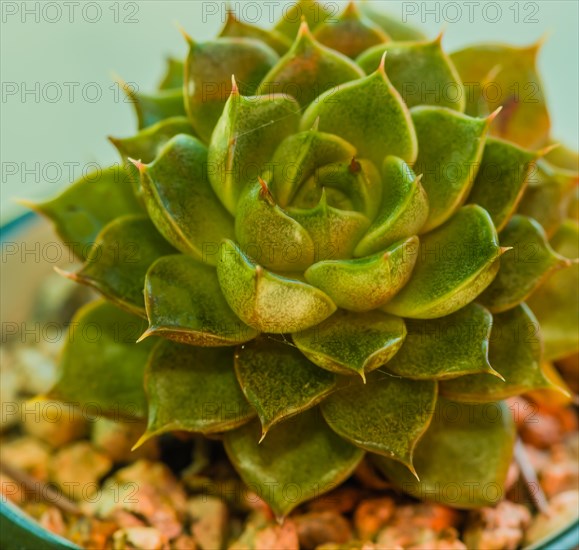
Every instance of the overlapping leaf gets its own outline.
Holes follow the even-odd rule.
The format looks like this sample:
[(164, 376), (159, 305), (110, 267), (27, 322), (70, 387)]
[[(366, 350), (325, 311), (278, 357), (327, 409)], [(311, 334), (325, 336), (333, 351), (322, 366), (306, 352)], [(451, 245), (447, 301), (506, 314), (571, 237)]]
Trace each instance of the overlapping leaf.
[(255, 421), (239, 429), (227, 432), (224, 436), (225, 448), (231, 461), (247, 485), (256, 487), (262, 498), (269, 504), (276, 516), (280, 519), (301, 503), (318, 496), (334, 488), (351, 474), (362, 458), (364, 453), (361, 449), (351, 444), (333, 432), (321, 417), (316, 408), (305, 412), (287, 421), (272, 428), (262, 443), (258, 444), (261, 432), (259, 422)]
[(261, 422), (263, 438), (271, 427), (292, 416), (302, 413), (315, 405), (337, 388), (337, 377), (313, 364), (289, 342), (267, 336), (239, 347), (235, 357), (235, 369), (239, 383), (247, 399), (256, 410)]
[(373, 72), (379, 65), (383, 54), (387, 51), (387, 76), (409, 107), (420, 105), (435, 105), (452, 109), (462, 112), (465, 110), (465, 91), (459, 76), (450, 59), (441, 46), (442, 34), (432, 41), (414, 42), (392, 42), (388, 44), (375, 46), (363, 52), (355, 61), (368, 73)]
[(246, 400), (239, 386), (232, 368), (234, 348), (218, 348), (198, 347), (161, 340), (152, 351), (146, 370), (145, 383), (148, 405), (148, 424), (146, 432), (139, 441), (137, 446), (154, 435), (172, 431), (181, 430), (206, 434), (217, 433), (233, 429), (246, 423), (255, 416), (255, 412)]
[(499, 257), (502, 251), (499, 247), (497, 234), (489, 214), (478, 206), (465, 206), (460, 209), (447, 223), (422, 237), (414, 270), (409, 282), (383, 307), (384, 311), (404, 317), (427, 319), (445, 316), (463, 307), (479, 295), (493, 280), (499, 268)]
[(541, 370), (541, 349), (540, 330), (538, 322), (526, 305), (520, 305), (505, 312), (494, 315), (489, 348), (489, 362), (494, 369), (501, 374), (504, 380), (486, 375), (468, 375), (440, 383), (440, 394), (456, 401), (475, 402), (490, 402), (508, 398), (532, 390), (553, 387)]
[(316, 325), (331, 315), (337, 307), (327, 295), (317, 288), (297, 280), (277, 275), (257, 265), (249, 258), (231, 240), (223, 243), (217, 269), (220, 285), (227, 302), (240, 319), (261, 332), (280, 333), (296, 332)]
[(130, 181), (125, 171), (118, 166), (115, 166), (87, 174), (76, 181), (56, 198), (42, 203), (30, 206), (48, 217), (53, 221), (56, 231), (65, 244), (70, 248), (79, 259), (86, 260), (99, 232), (110, 222), (115, 218), (126, 215), (143, 213), (142, 207), (138, 203), (133, 193)]
[(549, 244), (543, 228), (534, 220), (525, 216), (515, 215), (499, 235), (501, 246), (513, 248), (501, 260), (500, 268), (495, 279), (487, 289), (479, 296), (479, 301), (494, 313), (506, 310), (515, 306), (522, 302), (546, 279), (555, 271), (570, 265), (570, 261), (556, 253)]
[(388, 315), (380, 311), (357, 313), (340, 310), (329, 318), (313, 328), (293, 334), (293, 339), (299, 350), (315, 364), (330, 371), (343, 374), (359, 374), (365, 382), (366, 373), (374, 370), (388, 362), (400, 349), (406, 334), (405, 324), (401, 318)]
[(438, 503), (459, 508), (476, 508), (495, 504), (504, 498), (506, 476), (511, 462), (515, 437), (515, 427), (510, 411), (504, 402), (490, 403), (483, 405), (461, 404), (439, 398), (432, 423), (415, 448), (413, 460), (419, 480), (415, 479), (405, 466), (391, 459), (377, 455), (372, 455), (372, 461), (396, 486), (422, 500), (432, 500)]
[(243, 323), (232, 311), (222, 294), (217, 278), (215, 269), (184, 255), (170, 255), (158, 259), (148, 270), (145, 281), (145, 304), (150, 326), (143, 336), (158, 335), (187, 344), (203, 346), (220, 346), (235, 345), (252, 339), (257, 335), (257, 331)]
[(69, 335), (66, 339), (61, 358), (59, 374), (56, 383), (49, 393), (51, 398), (83, 405), (90, 408), (93, 414), (110, 416), (118, 420), (124, 418), (133, 421), (146, 417), (146, 403), (143, 382), (144, 371), (148, 356), (154, 343), (154, 339), (139, 345), (134, 345), (138, 336), (147, 325), (144, 321), (105, 302), (100, 301), (89, 304), (78, 310), (70, 325)]
[(415, 161), (417, 153), (417, 142), (409, 111), (398, 93), (388, 80), (382, 63), (376, 71), (368, 76), (326, 91), (305, 111), (302, 120), (302, 130), (310, 129), (319, 116), (319, 131), (336, 134), (345, 139), (356, 147), (361, 158), (370, 158), (378, 168), (387, 155), (395, 155), (410, 163)]
[(349, 386), (340, 389), (325, 400), (321, 406), (324, 417), (332, 429), (347, 440), (366, 450), (386, 456), (400, 462), (413, 471), (413, 452), (417, 442), (427, 428), (432, 418), (437, 396), (437, 383), (432, 381), (412, 381), (385, 374), (380, 371), (370, 375), (367, 384), (363, 385), (361, 381), (355, 379)]
[(223, 38), (202, 43), (190, 42), (190, 49), (185, 64), (184, 75), (185, 107), (192, 125), (203, 141), (209, 142), (214, 128), (221, 115), (232, 90), (231, 76), (235, 73), (241, 93), (245, 95), (253, 94), (266, 73), (277, 63), (279, 57), (269, 46), (255, 39), (234, 37), (236, 38)]
[(476, 304), (472, 303), (447, 316), (432, 320), (405, 319), (407, 334), (404, 344), (395, 356), (385, 365), (384, 370), (405, 378), (442, 380), (475, 373), (497, 374), (488, 362), (488, 350), (492, 319), (492, 315), (484, 308)]
[(171, 139), (163, 148), (154, 162), (148, 165), (139, 165), (144, 200), (151, 219), (158, 229), (173, 246), (200, 261), (215, 265), (217, 261), (219, 243), (224, 238), (232, 237), (234, 233), (233, 219), (219, 201), (210, 184), (207, 173), (207, 149), (199, 140), (191, 136), (180, 134)]
[(153, 262), (162, 256), (174, 253), (173, 247), (159, 234), (150, 220), (145, 216), (124, 216), (109, 223), (99, 234), (83, 267), (76, 273), (62, 273), (73, 280), (93, 287), (115, 304), (134, 314), (146, 317), (143, 293), (146, 272)]

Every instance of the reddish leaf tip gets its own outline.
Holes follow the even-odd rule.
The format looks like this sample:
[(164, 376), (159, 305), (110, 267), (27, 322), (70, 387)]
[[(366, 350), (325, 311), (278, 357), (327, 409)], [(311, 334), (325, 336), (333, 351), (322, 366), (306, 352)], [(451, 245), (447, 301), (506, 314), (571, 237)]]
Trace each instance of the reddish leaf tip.
[(487, 116), (486, 121), (487, 126), (488, 126), (492, 123), (502, 110), (503, 106), (501, 105), (491, 113)]
[(144, 172), (146, 168), (146, 166), (140, 159), (136, 160), (129, 157), (126, 158), (137, 168), (140, 173)]
[(73, 281), (78, 282), (79, 280), (78, 275), (77, 277), (76, 273), (66, 271), (56, 266), (53, 268), (56, 273), (64, 277)]
[(562, 145), (559, 143), (556, 143), (549, 145), (535, 152), (537, 158), (541, 158), (545, 156), (554, 150), (560, 147)]
[(175, 25), (189, 46), (193, 46), (194, 45), (194, 41), (184, 28), (179, 22), (175, 22)]
[(350, 164), (348, 168), (349, 172), (353, 174), (358, 173), (361, 171), (361, 164), (357, 161), (355, 157), (352, 157)]
[(235, 76), (233, 73), (231, 77), (232, 86), (231, 95), (237, 95), (239, 94), (239, 90), (236, 81)]

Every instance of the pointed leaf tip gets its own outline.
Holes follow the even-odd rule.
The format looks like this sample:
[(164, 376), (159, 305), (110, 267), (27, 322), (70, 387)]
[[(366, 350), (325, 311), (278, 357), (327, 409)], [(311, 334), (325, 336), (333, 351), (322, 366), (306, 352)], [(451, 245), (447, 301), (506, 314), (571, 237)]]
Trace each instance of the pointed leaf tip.
[(153, 335), (155, 330), (154, 327), (148, 327), (141, 335), (136, 341), (137, 344), (141, 342), (150, 336)]
[(559, 143), (554, 143), (536, 151), (534, 152), (537, 156), (537, 158), (541, 158), (544, 157), (550, 153), (554, 150), (560, 147), (562, 145)]
[(387, 51), (384, 51), (383, 55), (382, 55), (380, 63), (378, 69), (379, 72), (385, 73), (385, 60), (387, 55)]
[(239, 90), (236, 81), (234, 73), (233, 75), (232, 73), (231, 78), (232, 86), (231, 95), (237, 95), (239, 94)]
[(56, 266), (53, 267), (54, 271), (58, 274), (66, 278), (76, 282), (78, 281), (78, 278), (75, 273), (66, 271)]
[(194, 45), (194, 41), (184, 28), (179, 22), (175, 22), (175, 25), (180, 33), (183, 37), (187, 43), (188, 45), (192, 47)]
[(137, 160), (127, 156), (127, 160), (130, 162), (138, 169), (139, 173), (143, 173), (146, 167), (146, 165), (139, 159)]
[(487, 128), (491, 124), (500, 113), (504, 107), (501, 105), (491, 113), (487, 116), (486, 120)]

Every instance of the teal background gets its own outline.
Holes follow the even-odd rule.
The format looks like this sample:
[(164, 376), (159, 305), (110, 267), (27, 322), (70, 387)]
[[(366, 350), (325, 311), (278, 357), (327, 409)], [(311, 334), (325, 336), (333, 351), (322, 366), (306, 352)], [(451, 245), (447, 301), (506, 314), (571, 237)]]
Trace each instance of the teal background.
[[(196, 0), (87, 1), (69, 2), (34, 1), (14, 2), (3, 0), (0, 5), (2, 11), (1, 62), (2, 95), (1, 102), (1, 222), (5, 223), (25, 210), (12, 201), (13, 197), (46, 198), (76, 178), (94, 162), (104, 166), (117, 161), (116, 151), (106, 139), (106, 135), (127, 136), (136, 129), (131, 104), (126, 103), (114, 79), (115, 74), (145, 90), (154, 87), (162, 73), (165, 55), (185, 56), (187, 48), (177, 28), (177, 23), (198, 40), (210, 39), (220, 30), (225, 12), (225, 2)], [(399, 19), (407, 12), (408, 22), (422, 28), (431, 38), (445, 29), (444, 46), (448, 52), (477, 41), (503, 41), (521, 45), (533, 42), (547, 34), (539, 62), (551, 111), (554, 137), (577, 149), (578, 143), (579, 2), (572, 0), (476, 2), (405, 2), (380, 0), (371, 3)], [(231, 0), (238, 13), (265, 27), (270, 26), (291, 0), (252, 1), (248, 0)], [(82, 90), (90, 94), (100, 91), (100, 99), (92, 101), (83, 97)], [(41, 92), (38, 99), (33, 92), (22, 98), (23, 87)], [(326, 1), (342, 8), (344, 1)]]

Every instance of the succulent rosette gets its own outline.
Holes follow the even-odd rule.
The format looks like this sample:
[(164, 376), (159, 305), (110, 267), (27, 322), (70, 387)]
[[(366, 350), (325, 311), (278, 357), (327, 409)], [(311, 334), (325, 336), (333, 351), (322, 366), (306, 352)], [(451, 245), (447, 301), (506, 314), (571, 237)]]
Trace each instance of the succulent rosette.
[(186, 431), (220, 438), (239, 475), (281, 515), (347, 479), (366, 454), (377, 469), (410, 494), (460, 507), (476, 507), (501, 499), (515, 439), (515, 427), (505, 399), (528, 391), (562, 392), (551, 362), (577, 353), (577, 219), (577, 156), (563, 147), (551, 148), (549, 117), (535, 63), (539, 45), (522, 48), (496, 44), (473, 46), (447, 56), (438, 37), (432, 41), (361, 4), (349, 3), (339, 16), (331, 18), (321, 2), (300, 1), (271, 32), (243, 23), (230, 14), (219, 38), (198, 44), (188, 37), (189, 53), (184, 63), (172, 60), (157, 93), (130, 92), (140, 123), (136, 136), (112, 140), (124, 164), (82, 178), (55, 199), (38, 206), (85, 264), (69, 278), (92, 287), (106, 298), (83, 307), (74, 319), (75, 338), (69, 338), (63, 353), (60, 378), (50, 394), (65, 401), (97, 403), (104, 413), (147, 418), (148, 428), (140, 441), (170, 431)]

